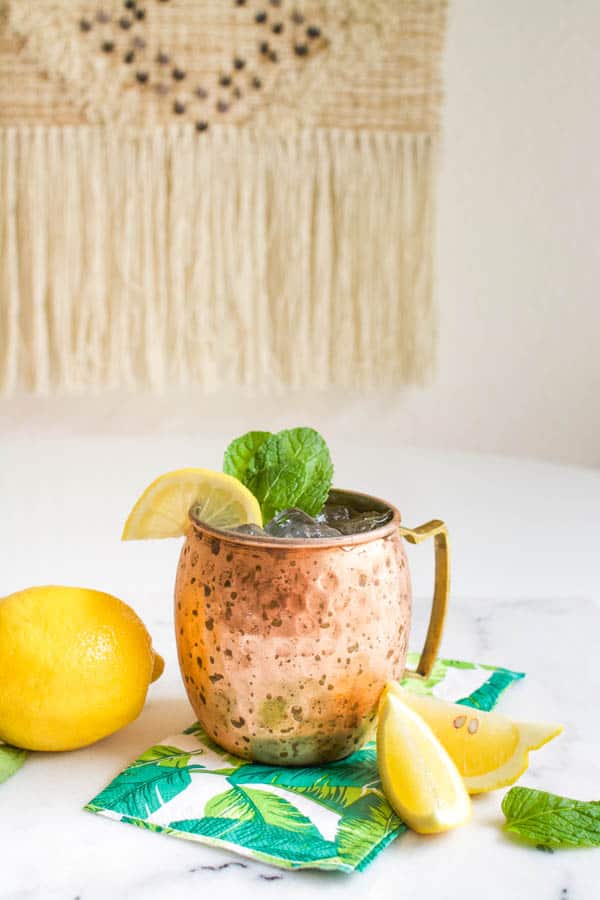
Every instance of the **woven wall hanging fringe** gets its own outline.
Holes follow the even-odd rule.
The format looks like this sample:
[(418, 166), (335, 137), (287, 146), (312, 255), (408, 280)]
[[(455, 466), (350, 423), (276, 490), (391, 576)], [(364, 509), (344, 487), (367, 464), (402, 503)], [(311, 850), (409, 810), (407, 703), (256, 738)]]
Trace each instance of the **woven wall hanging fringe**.
[(234, 383), (257, 387), (363, 387), (425, 382), (433, 369), (435, 339), (432, 298), (433, 220), (440, 98), (439, 67), (445, 23), (445, 3), (403, 0), (262, 4), (247, 4), (207, 2), (85, 3), (17, 0), (5, 5), (0, 78), (0, 390), (45, 392), (201, 385), (208, 389)]

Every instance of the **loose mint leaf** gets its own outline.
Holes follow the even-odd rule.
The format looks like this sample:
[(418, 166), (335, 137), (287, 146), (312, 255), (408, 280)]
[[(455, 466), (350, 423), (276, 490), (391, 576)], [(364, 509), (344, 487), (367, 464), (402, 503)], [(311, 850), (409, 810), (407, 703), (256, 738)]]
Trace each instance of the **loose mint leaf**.
[(502, 803), (502, 808), (507, 820), (504, 826), (505, 830), (515, 833), (527, 841), (542, 847), (558, 848), (571, 847), (600, 847), (600, 801), (580, 801), (525, 787), (514, 787), (506, 794)]
[(223, 471), (228, 474), (236, 478), (244, 483), (245, 475), (249, 464), (258, 450), (267, 439), (272, 436), (271, 432), (259, 431), (250, 431), (230, 443), (225, 452), (224, 458)]
[(27, 751), (16, 748), (8, 745), (0, 744), (0, 783), (6, 780), (16, 772), (23, 764), (27, 756)]
[(248, 464), (242, 480), (260, 502), (264, 522), (268, 522), (277, 513), (289, 507), (298, 507), (313, 516), (320, 511), (326, 500), (332, 483), (333, 467), (327, 445), (319, 433), (312, 428), (294, 428), (269, 436), (260, 446)]

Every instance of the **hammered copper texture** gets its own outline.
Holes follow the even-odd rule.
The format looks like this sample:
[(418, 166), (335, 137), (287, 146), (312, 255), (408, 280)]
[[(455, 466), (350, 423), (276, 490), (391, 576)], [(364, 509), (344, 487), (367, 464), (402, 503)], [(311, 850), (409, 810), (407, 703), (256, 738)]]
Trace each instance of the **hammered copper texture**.
[(306, 542), (295, 546), (274, 546), (194, 525), (190, 530), (180, 557), (175, 594), (175, 618), (179, 660), (189, 699), (204, 729), (217, 743), (235, 755), (269, 764), (306, 765), (342, 758), (360, 747), (370, 735), (381, 690), (388, 679), (403, 675), (411, 617), (411, 589), (406, 557), (395, 519), (375, 536), (355, 535), (351, 544)]

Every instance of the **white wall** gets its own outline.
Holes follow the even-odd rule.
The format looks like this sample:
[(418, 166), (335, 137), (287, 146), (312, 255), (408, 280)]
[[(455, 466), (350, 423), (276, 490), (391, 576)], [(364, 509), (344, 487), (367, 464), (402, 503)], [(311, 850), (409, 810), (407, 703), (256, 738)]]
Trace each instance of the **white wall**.
[(600, 465), (600, 2), (587, 0), (453, 0), (446, 58), (447, 90), (444, 151), (439, 196), (438, 262), (438, 296), (441, 314), (439, 375), (435, 387), (411, 401), (406, 411), (420, 440), (438, 439), (459, 447)]
[(370, 398), (298, 394), (255, 401), (238, 396), (145, 398), (117, 397), (55, 401), (32, 398), (3, 402), (5, 428), (21, 431), (46, 430), (216, 434), (232, 436), (250, 428), (274, 428), (305, 423), (319, 427), (330, 440), (482, 451), (600, 466), (600, 1), (588, 0), (451, 0), (446, 65), (447, 89), (444, 144), (439, 192), (437, 301), (439, 305), (439, 369), (433, 386)]

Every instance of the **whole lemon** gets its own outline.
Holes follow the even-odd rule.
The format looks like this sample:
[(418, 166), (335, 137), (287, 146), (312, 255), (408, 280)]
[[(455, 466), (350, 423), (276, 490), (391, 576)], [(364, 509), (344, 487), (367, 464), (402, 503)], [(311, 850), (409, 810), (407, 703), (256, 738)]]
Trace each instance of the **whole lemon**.
[(163, 659), (153, 651), (150, 636), (141, 620), (130, 607), (112, 595), (89, 589), (55, 586), (42, 586), (25, 589), (0, 599), (0, 739), (15, 746), (32, 750), (55, 751), (80, 748), (111, 734), (136, 718), (143, 707), (149, 683), (159, 677), (164, 667)]

